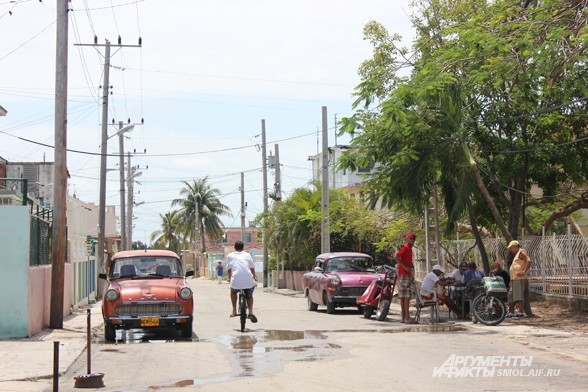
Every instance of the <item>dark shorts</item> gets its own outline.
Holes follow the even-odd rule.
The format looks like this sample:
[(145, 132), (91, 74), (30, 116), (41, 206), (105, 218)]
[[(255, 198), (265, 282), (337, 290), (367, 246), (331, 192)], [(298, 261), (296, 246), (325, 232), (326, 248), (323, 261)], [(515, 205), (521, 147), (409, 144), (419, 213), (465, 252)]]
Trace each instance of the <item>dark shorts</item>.
[[(243, 289), (246, 298), (250, 298), (253, 296), (253, 292), (255, 288), (255, 285), (254, 287), (247, 289)], [(232, 288), (230, 289), (232, 293), (239, 293), (240, 289), (234, 289)]]
[(523, 279), (521, 280), (511, 280), (510, 284), (509, 301), (514, 302), (524, 301), (524, 296), (525, 290), (528, 290), (528, 279)]
[(410, 275), (399, 275), (397, 278), (396, 287), (397, 285), (398, 294), (398, 298), (403, 299), (411, 298), (412, 279)]

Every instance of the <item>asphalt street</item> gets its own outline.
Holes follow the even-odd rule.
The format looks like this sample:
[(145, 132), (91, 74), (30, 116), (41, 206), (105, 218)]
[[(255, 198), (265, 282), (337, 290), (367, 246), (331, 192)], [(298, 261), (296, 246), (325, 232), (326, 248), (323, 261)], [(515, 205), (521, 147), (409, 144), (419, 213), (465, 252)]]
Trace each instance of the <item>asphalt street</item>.
[[(104, 387), (86, 390), (115, 391), (234, 391), (246, 388), (258, 391), (300, 391), (318, 388), (329, 391), (353, 391), (379, 388), (412, 391), (460, 391), (466, 382), (469, 390), (583, 391), (588, 383), (588, 355), (585, 349), (588, 339), (586, 335), (507, 322), (495, 327), (489, 327), (465, 321), (450, 320), (436, 325), (427, 324), (428, 311), (420, 325), (408, 326), (400, 323), (398, 304), (394, 304), (386, 321), (367, 320), (354, 309), (339, 310), (333, 315), (328, 315), (322, 306), (316, 313), (306, 310), (306, 300), (301, 293), (287, 290), (277, 291), (258, 287), (255, 292), (255, 312), (260, 321), (255, 324), (249, 323), (245, 333), (240, 333), (238, 320), (229, 318), (230, 309), (227, 283), (219, 286), (214, 280), (192, 279), (196, 306), (193, 338), (185, 341), (172, 334), (153, 334), (136, 331), (119, 333), (117, 344), (104, 342), (99, 303), (90, 308), (92, 335), (90, 373), (103, 374)], [(66, 319), (62, 330), (46, 330), (31, 339), (0, 340), (0, 391), (53, 391), (54, 342), (59, 342), (59, 370), (58, 391), (71, 391), (81, 389), (75, 387), (76, 378), (87, 374), (86, 336), (88, 319), (85, 309)], [(474, 366), (467, 366), (466, 374), (460, 361), (477, 361)]]

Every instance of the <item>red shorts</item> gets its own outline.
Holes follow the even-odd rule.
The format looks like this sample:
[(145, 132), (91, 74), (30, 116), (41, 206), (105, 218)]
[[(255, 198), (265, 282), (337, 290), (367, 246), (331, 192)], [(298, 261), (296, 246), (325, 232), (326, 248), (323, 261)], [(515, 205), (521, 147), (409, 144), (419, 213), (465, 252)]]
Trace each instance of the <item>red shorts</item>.
[[(438, 293), (437, 296), (437, 301), (439, 304), (440, 305), (444, 305), (447, 298), (447, 295), (444, 293)], [(425, 295), (421, 295), (421, 298), (425, 300), (429, 300), (433, 299), (434, 295), (432, 292), (431, 294)]]

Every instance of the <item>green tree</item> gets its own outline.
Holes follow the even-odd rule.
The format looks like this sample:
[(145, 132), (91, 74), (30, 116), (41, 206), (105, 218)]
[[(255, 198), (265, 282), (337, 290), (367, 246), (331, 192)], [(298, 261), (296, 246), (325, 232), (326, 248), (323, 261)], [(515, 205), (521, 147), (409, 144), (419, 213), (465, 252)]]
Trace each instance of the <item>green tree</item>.
[(185, 197), (172, 200), (172, 206), (181, 206), (180, 210), (181, 218), (187, 226), (186, 232), (192, 242), (199, 242), (200, 246), (199, 252), (203, 253), (206, 251), (205, 234), (210, 238), (217, 239), (223, 235), (222, 222), (220, 218), (221, 215), (232, 216), (229, 207), (221, 203), (218, 197), (220, 194), (220, 190), (216, 188), (212, 188), (208, 182), (208, 177), (201, 179), (195, 180), (191, 183), (186, 181), (182, 182), (185, 186), (180, 190), (180, 195)]
[[(374, 44), (374, 56), (360, 66), (361, 83), (357, 87), (356, 113), (343, 121), (342, 131), (353, 135), (353, 150), (341, 164), (345, 167), (375, 167), (367, 183), (369, 191), (386, 206), (422, 213), (431, 195), (439, 186), (448, 215), (448, 230), (459, 218), (488, 221), (484, 215), (492, 217), (493, 223), (507, 239), (516, 238), (523, 219), (526, 196), (532, 184), (540, 186), (546, 195), (555, 196), (565, 182), (586, 183), (588, 172), (585, 113), (586, 109), (586, 16), (580, 3), (555, 1), (515, 2), (508, 1), (458, 0), (451, 2), (436, 0), (415, 1), (419, 12), (413, 20), (417, 33), (413, 53), (398, 47), (399, 38), (388, 34), (381, 24), (373, 22), (365, 27), (366, 38)], [(582, 206), (578, 193), (568, 204), (570, 210)], [(411, 67), (409, 76), (401, 76), (402, 66), (407, 64)], [(547, 197), (543, 202), (554, 204), (555, 197)]]
[(159, 214), (162, 221), (161, 229), (153, 232), (150, 237), (153, 248), (158, 249), (168, 249), (180, 254), (182, 249), (184, 249), (186, 244), (184, 232), (186, 228), (183, 222), (181, 213), (179, 210), (175, 210), (164, 214), (165, 215)]

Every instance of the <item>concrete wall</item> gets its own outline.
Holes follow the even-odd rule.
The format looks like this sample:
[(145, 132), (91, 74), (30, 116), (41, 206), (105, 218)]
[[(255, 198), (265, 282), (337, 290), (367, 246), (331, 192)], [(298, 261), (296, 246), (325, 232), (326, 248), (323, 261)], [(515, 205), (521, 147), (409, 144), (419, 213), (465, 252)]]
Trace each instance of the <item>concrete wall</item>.
[[(40, 331), (49, 324), (50, 316), (51, 284), (52, 267), (48, 265), (29, 267), (30, 222), (30, 216), (27, 206), (1, 206), (0, 211), (0, 338), (14, 338), (32, 336)], [(73, 275), (71, 262), (64, 265), (64, 316), (70, 315), (73, 303)]]
[(23, 337), (28, 336), (28, 315), (27, 310), (28, 306), (29, 286), (29, 253), (30, 233), (29, 212), (26, 206), (1, 206), (0, 211), (0, 337)]

